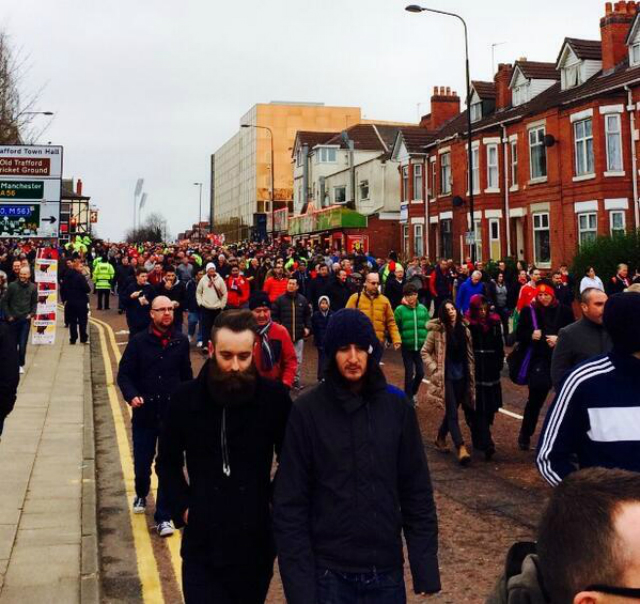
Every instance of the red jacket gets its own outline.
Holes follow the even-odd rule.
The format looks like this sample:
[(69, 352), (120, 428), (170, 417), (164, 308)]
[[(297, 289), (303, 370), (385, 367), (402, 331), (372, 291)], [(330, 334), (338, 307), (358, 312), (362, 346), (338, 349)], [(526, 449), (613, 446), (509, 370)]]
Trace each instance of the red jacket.
[(270, 371), (266, 371), (263, 367), (262, 337), (257, 336), (254, 346), (254, 360), (259, 373), (264, 377), (280, 381), (290, 388), (292, 387), (297, 369), (297, 359), (292, 341), (287, 330), (283, 326), (276, 323), (272, 323), (268, 333), (269, 340), (273, 357), (273, 366)]
[(536, 296), (537, 292), (537, 288), (528, 283), (523, 285), (520, 291), (516, 307), (516, 309), (519, 313), (525, 306), (529, 306), (533, 300)]
[(273, 303), (282, 295), (286, 292), (287, 284), (288, 280), (286, 278), (278, 279), (274, 277), (269, 277), (265, 282), (263, 287), (263, 291), (268, 295), (271, 303)]
[(228, 290), (227, 306), (233, 308), (241, 308), (248, 302), (250, 294), (250, 286), (248, 281), (242, 276), (235, 278), (229, 276), (226, 280), (227, 292)]

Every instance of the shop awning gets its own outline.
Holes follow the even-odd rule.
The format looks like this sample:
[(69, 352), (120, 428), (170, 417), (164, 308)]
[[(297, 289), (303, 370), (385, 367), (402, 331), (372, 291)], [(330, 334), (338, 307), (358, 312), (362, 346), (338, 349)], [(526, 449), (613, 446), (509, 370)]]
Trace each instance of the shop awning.
[(348, 228), (366, 228), (368, 225), (367, 217), (353, 210), (343, 207), (332, 207), (310, 213), (291, 217), (289, 221), (289, 235), (295, 235), (308, 234), (325, 231)]

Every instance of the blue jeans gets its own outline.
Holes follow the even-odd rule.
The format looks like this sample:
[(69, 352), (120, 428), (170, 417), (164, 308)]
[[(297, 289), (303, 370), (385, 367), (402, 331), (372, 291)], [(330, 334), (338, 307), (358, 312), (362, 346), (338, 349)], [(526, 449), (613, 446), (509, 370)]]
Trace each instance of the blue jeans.
[[(132, 425), (132, 431), (134, 462), (135, 484), (136, 496), (146, 498), (150, 492), (152, 466), (156, 453), (156, 449), (159, 432), (159, 426), (140, 425), (134, 422)], [(170, 513), (166, 507), (162, 485), (158, 482), (158, 491), (156, 497), (156, 508), (154, 516), (156, 523), (167, 521), (171, 519)]]
[(197, 328), (199, 324), (198, 338), (198, 342), (203, 340), (203, 326), (200, 314), (200, 312), (188, 311), (188, 336), (194, 336)]
[(9, 324), (14, 331), (14, 333), (18, 348), (19, 362), (20, 367), (25, 366), (26, 353), (31, 323), (29, 319), (24, 318), (22, 319), (17, 319), (9, 323)]
[(406, 593), (404, 581), (403, 569), (382, 572), (350, 573), (325, 569), (316, 569), (316, 586), (317, 604), (406, 604)]

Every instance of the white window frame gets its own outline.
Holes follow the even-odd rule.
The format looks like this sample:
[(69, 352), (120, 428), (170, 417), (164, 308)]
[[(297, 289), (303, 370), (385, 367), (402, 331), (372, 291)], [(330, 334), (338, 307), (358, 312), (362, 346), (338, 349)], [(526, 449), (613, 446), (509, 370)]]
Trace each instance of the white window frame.
[[(487, 172), (487, 187), (486, 192), (500, 192), (499, 156), (499, 150), (497, 144), (486, 144)], [(493, 164), (491, 161), (492, 152), (495, 152), (495, 161)]]
[(518, 150), (517, 139), (515, 140), (511, 140), (509, 144), (510, 156), (510, 169), (511, 185), (510, 190), (514, 191), (518, 189)]
[[(551, 258), (551, 243), (550, 220), (550, 212), (537, 212), (532, 215), (533, 243), (533, 252), (535, 265), (545, 268), (550, 266)], [(538, 233), (542, 233), (546, 231), (548, 233), (549, 241), (549, 258), (545, 260), (539, 257), (538, 242), (537, 237)], [(545, 224), (545, 217), (546, 219), (546, 227)]]
[(407, 256), (409, 255), (410, 233), (408, 224), (402, 224), (403, 242), (403, 250), (405, 255)]
[(333, 163), (337, 163), (337, 147), (332, 147), (323, 146), (316, 148), (315, 152), (316, 158), (316, 162), (324, 164)]
[[(339, 185), (333, 187), (333, 199), (334, 203), (338, 204), (342, 204), (346, 203), (347, 199), (347, 189), (346, 185)], [(344, 199), (341, 201), (338, 200), (337, 191), (341, 189), (345, 190), (344, 191)]]
[(410, 166), (406, 165), (401, 167), (402, 179), (402, 198), (403, 202), (408, 202), (409, 194), (409, 167)]
[[(575, 176), (584, 176), (594, 174), (595, 170), (595, 161), (593, 145), (593, 119), (591, 117), (584, 119), (573, 122), (574, 136), (575, 168)], [(589, 128), (591, 134), (586, 134)]]
[(482, 119), (482, 102), (472, 103), (470, 107), (471, 113), (471, 121), (476, 122)]
[(482, 251), (482, 219), (477, 217), (474, 221), (474, 237), (475, 253), (475, 257), (476, 261), (483, 262)]
[(422, 164), (413, 164), (413, 201), (423, 201), (423, 168)]
[(514, 106), (518, 106), (527, 103), (529, 100), (529, 82), (516, 86), (512, 90), (512, 102)]
[(440, 194), (444, 196), (450, 195), (452, 190), (451, 173), (451, 155), (449, 151), (440, 155)]
[(415, 257), (420, 257), (424, 256), (424, 224), (414, 224), (414, 242), (413, 251)]
[[(623, 210), (609, 210), (609, 216), (610, 234), (613, 236), (617, 234), (626, 234), (626, 212)], [(618, 229), (614, 229), (614, 216), (621, 216), (622, 227)]]
[[(546, 181), (548, 172), (546, 148), (544, 142), (544, 138), (546, 134), (546, 126), (537, 126), (529, 129), (528, 134), (529, 139), (530, 179), (531, 181), (536, 182)], [(534, 173), (534, 148), (536, 149), (541, 148), (544, 155), (544, 173)], [(531, 137), (536, 137), (534, 142)]]
[(582, 62), (578, 62), (564, 67), (562, 71), (562, 89), (564, 90), (576, 87), (583, 83), (582, 66)]
[[(371, 199), (370, 198), (370, 190), (369, 181), (368, 179), (364, 179), (360, 181), (358, 186), (360, 198), (362, 201)], [(366, 197), (363, 193), (363, 188), (366, 188)]]
[[(624, 163), (622, 137), (622, 122), (620, 113), (608, 113), (604, 115), (605, 127), (607, 170), (608, 175), (620, 174), (624, 175)], [(618, 146), (619, 165), (612, 165), (612, 153), (613, 141), (617, 139), (616, 145)], [(610, 127), (612, 123), (617, 125), (613, 131)]]
[[(472, 152), (471, 156), (472, 164), (472, 182), (473, 190), (474, 194), (480, 194), (481, 189), (480, 186), (480, 150), (479, 145), (474, 145), (476, 146), (472, 146)], [(469, 185), (468, 180), (468, 173), (467, 176), (467, 189)], [(467, 195), (469, 194), (469, 191), (467, 190)], [(468, 157), (467, 162), (468, 164)], [(468, 154), (468, 148), (467, 151)]]
[[(578, 226), (578, 245), (580, 248), (584, 244), (593, 241), (597, 238), (598, 230), (597, 232), (598, 226), (597, 212), (584, 212), (577, 214)], [(583, 226), (583, 219), (586, 219), (586, 227)], [(591, 226), (591, 218), (593, 218), (595, 224)], [(594, 237), (590, 237), (592, 233)]]
[[(499, 250), (501, 250), (500, 224), (500, 218), (490, 218), (488, 222), (489, 236), (489, 252), (490, 260), (498, 261), (502, 258), (492, 258), (492, 244), (497, 242)], [(497, 236), (493, 236), (493, 232), (494, 225), (497, 230)]]
[(629, 47), (629, 58), (630, 66), (635, 66), (640, 64), (640, 42), (636, 42)]

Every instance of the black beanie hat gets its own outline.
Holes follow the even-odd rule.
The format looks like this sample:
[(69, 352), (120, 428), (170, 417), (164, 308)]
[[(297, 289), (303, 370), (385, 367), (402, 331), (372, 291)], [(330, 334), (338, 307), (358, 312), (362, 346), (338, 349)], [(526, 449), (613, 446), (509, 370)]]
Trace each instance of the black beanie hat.
[(365, 314), (358, 310), (352, 309), (341, 309), (330, 318), (325, 335), (324, 344), (325, 352), (328, 358), (332, 359), (340, 347), (356, 344), (365, 350), (377, 363), (382, 355), (382, 349), (370, 320)]
[(613, 295), (607, 301), (605, 307), (603, 321), (613, 343), (614, 350), (619, 353), (629, 355), (640, 351), (640, 293), (632, 292), (625, 292)]
[(256, 291), (251, 294), (249, 301), (249, 309), (253, 310), (260, 307), (266, 307), (271, 308), (271, 304), (270, 300), (268, 296), (265, 292), (261, 291)]

